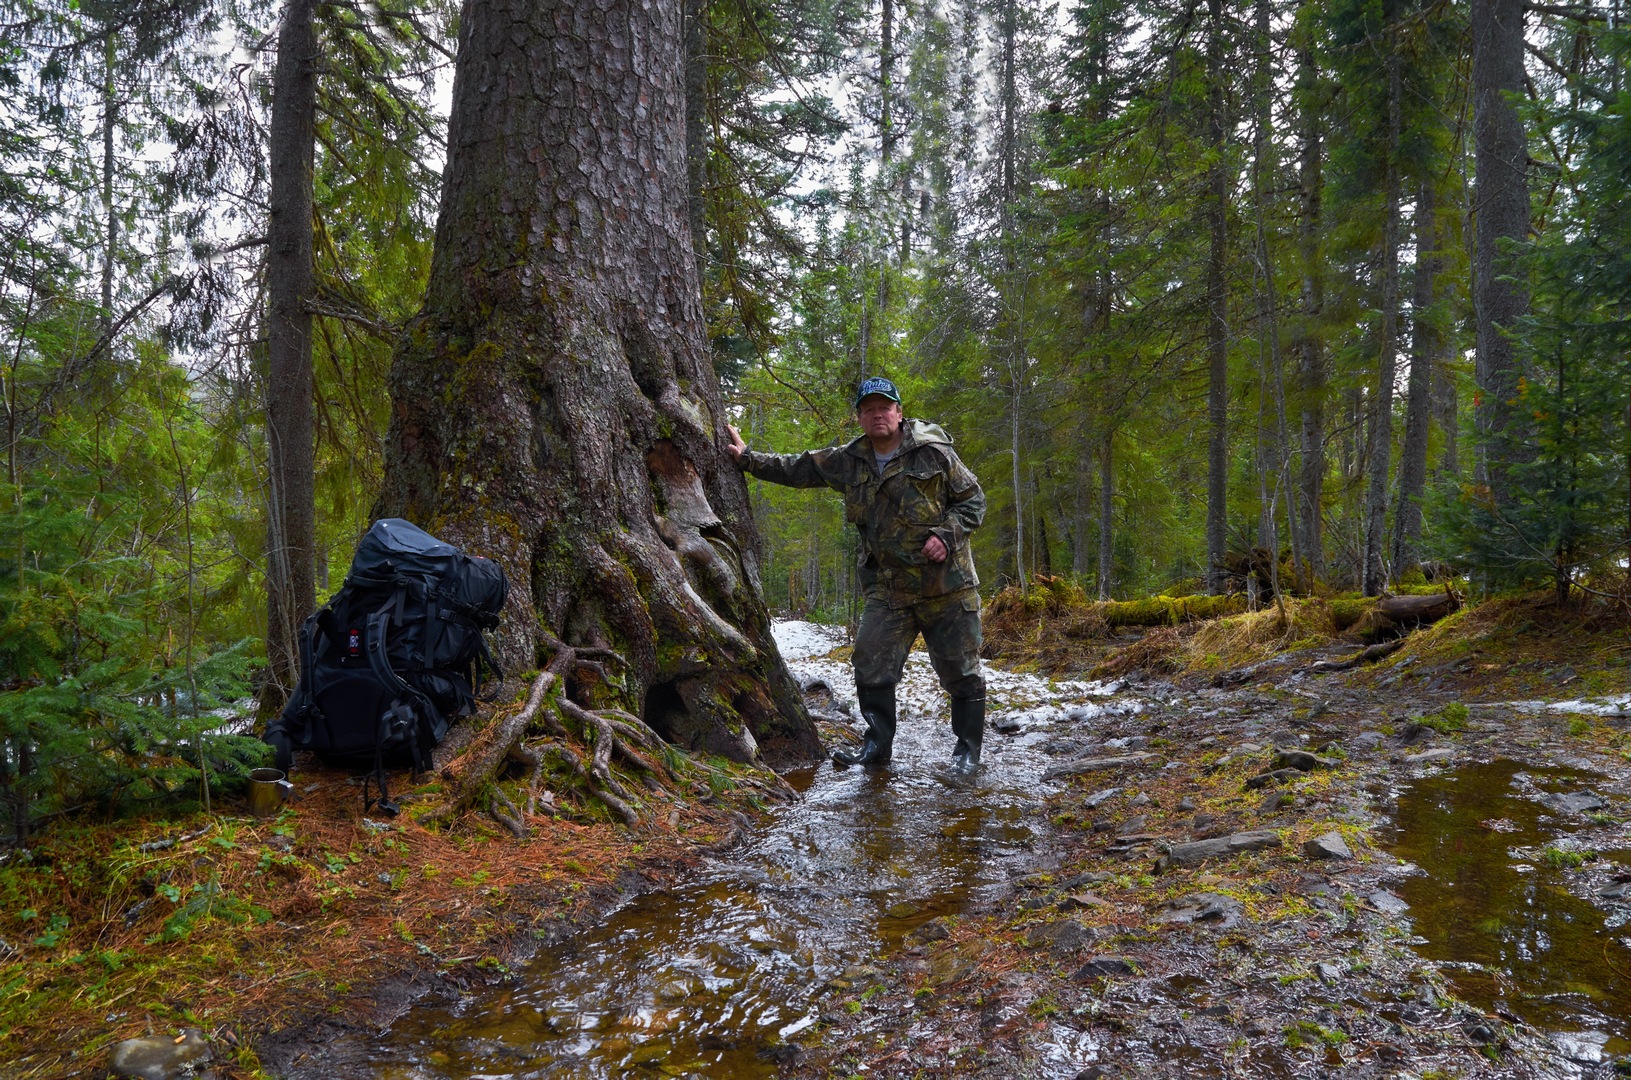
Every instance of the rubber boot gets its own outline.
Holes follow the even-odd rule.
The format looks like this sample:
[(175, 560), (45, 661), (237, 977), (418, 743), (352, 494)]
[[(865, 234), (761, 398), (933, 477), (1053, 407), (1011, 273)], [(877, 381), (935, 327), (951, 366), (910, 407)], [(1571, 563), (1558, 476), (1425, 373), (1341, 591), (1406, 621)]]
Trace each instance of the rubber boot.
[(844, 767), (857, 764), (870, 767), (881, 767), (890, 761), (897, 723), (895, 686), (891, 685), (879, 687), (857, 687), (858, 705), (868, 725), (859, 754), (835, 749), (831, 755), (835, 766)]
[(951, 699), (951, 722), (953, 731), (957, 738), (953, 753), (953, 766), (960, 771), (970, 771), (979, 764), (985, 724), (985, 697), (967, 699), (955, 698)]

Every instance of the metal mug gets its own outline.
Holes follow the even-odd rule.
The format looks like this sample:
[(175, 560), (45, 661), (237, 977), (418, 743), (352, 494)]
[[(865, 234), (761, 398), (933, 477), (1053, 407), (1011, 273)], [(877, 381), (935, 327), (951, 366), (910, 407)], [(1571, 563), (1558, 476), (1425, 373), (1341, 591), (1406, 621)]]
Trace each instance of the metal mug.
[(269, 768), (258, 768), (249, 773), (249, 811), (253, 816), (263, 818), (276, 816), (285, 803), (292, 801), (294, 786), (280, 770)]

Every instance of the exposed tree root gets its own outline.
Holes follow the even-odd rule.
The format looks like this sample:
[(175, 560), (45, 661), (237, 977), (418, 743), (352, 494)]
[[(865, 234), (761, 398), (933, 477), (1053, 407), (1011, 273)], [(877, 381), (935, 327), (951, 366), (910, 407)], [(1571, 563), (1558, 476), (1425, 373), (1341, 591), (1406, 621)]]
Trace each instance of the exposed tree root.
[[(775, 799), (794, 800), (798, 794), (778, 776), (769, 773), (769, 781), (727, 773), (706, 762), (680, 755), (640, 718), (618, 707), (592, 709), (562, 694), (546, 705), (550, 689), (571, 674), (591, 674), (603, 683), (612, 683), (608, 664), (627, 665), (621, 656), (609, 649), (571, 647), (554, 640), (555, 654), (546, 670), (535, 679), (524, 707), (477, 733), (463, 753), (443, 767), (444, 801), (420, 820), (429, 823), (448, 821), (476, 805), (518, 837), (526, 836), (528, 819), (539, 810), (541, 779), (549, 759), (559, 761), (588, 794), (618, 815), (631, 828), (640, 822), (636, 798), (612, 768), (614, 761), (637, 771), (644, 786), (652, 792), (670, 791), (682, 784), (682, 772), (744, 785)], [(496, 778), (512, 762), (528, 769), (524, 810), (501, 789)], [(575, 742), (588, 746), (587, 755), (575, 748)], [(567, 725), (580, 729), (581, 738)]]
[(1372, 645), (1351, 657), (1335, 661), (1318, 661), (1311, 665), (1307, 670), (1317, 673), (1349, 670), (1363, 663), (1375, 662), (1388, 656), (1402, 648), (1405, 643), (1404, 637), (1393, 641)]

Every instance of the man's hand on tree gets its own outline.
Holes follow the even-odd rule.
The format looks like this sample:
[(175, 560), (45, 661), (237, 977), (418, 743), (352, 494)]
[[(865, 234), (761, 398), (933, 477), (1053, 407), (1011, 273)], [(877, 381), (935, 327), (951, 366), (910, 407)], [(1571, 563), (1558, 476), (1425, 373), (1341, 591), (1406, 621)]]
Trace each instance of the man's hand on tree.
[(734, 461), (739, 462), (747, 449), (746, 444), (742, 439), (738, 430), (733, 426), (727, 424), (727, 430), (730, 436), (731, 442), (724, 447)]
[(925, 543), (922, 551), (933, 563), (940, 563), (946, 561), (949, 553), (943, 541), (937, 536), (931, 535)]

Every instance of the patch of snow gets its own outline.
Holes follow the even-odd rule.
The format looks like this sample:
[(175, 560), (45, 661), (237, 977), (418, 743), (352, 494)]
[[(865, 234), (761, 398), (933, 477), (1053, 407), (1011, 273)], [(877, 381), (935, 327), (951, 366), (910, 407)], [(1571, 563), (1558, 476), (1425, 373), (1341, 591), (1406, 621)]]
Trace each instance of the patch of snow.
[(1557, 702), (1548, 702), (1537, 700), (1523, 700), (1504, 703), (1504, 707), (1529, 711), (1546, 711), (1612, 717), (1631, 717), (1631, 697), (1617, 699), (1575, 699)]
[(772, 622), (772, 634), (783, 659), (788, 663), (824, 656), (836, 648), (849, 643), (847, 631), (841, 627), (795, 620), (777, 620)]

